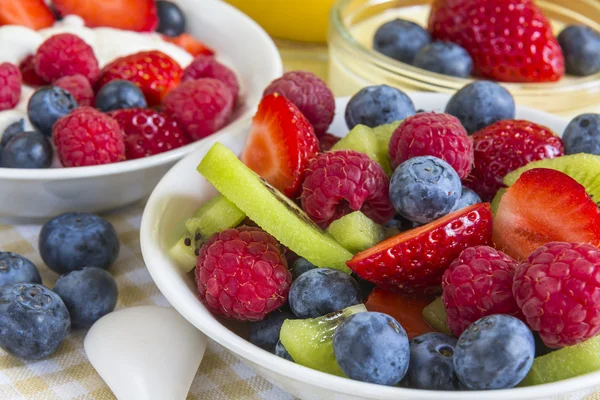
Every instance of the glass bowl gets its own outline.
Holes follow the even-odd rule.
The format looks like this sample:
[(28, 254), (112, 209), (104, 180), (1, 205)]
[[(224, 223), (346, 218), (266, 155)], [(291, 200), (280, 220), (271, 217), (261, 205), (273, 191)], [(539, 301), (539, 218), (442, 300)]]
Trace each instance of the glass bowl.
[[(378, 27), (384, 23), (395, 18), (407, 19), (426, 27), (430, 8), (430, 0), (339, 0), (333, 5), (330, 15), (330, 23), (328, 39), (329, 49), (329, 83), (336, 96), (352, 95), (365, 86), (376, 84), (386, 84), (408, 91), (427, 91), (452, 93), (473, 80), (456, 78), (427, 71), (395, 60), (373, 50), (371, 45), (373, 36)], [(518, 104), (569, 117), (586, 112), (600, 112), (600, 73), (586, 77), (565, 76), (559, 82), (549, 83), (502, 83), (513, 95)], [(600, 32), (600, 0), (537, 0), (536, 3), (550, 20), (556, 35), (568, 24), (585, 24)]]

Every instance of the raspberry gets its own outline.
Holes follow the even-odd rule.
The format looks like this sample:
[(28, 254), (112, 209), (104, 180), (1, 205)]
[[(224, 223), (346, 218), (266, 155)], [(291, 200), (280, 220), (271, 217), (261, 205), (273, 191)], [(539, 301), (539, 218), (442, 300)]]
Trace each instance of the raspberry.
[(20, 99), (22, 79), (21, 74), (18, 68), (12, 64), (8, 63), (2, 63), (0, 66), (0, 111), (12, 109), (17, 105)]
[(592, 245), (577, 243), (551, 242), (534, 251), (519, 267), (514, 278), (513, 290), (517, 303), (525, 317), (530, 328), (539, 332), (541, 338), (548, 347), (555, 348), (574, 345), (584, 341), (600, 333), (600, 250)]
[(234, 100), (233, 94), (226, 84), (218, 80), (210, 78), (204, 78), (185, 82), (174, 89), (165, 97), (164, 106), (167, 112), (173, 114), (183, 128), (193, 140), (199, 140), (216, 132), (228, 123), (233, 110)]
[(19, 65), (22, 76), (23, 83), (34, 87), (46, 85), (47, 83), (44, 79), (39, 76), (35, 71), (34, 60), (34, 55), (32, 54), (24, 58)]
[(319, 148), (321, 152), (325, 152), (331, 150), (331, 149), (337, 142), (341, 140), (341, 138), (332, 134), (328, 133), (325, 133), (325, 134), (319, 137)]
[(425, 112), (406, 118), (394, 132), (389, 143), (389, 156), (393, 169), (403, 162), (413, 157), (429, 155), (442, 159), (452, 166), (463, 180), (470, 172), (473, 162), (473, 142), (469, 137), (465, 129), (457, 118), (448, 114), (425, 113)]
[(512, 291), (513, 276), (518, 265), (517, 261), (507, 255), (488, 246), (475, 246), (464, 250), (445, 272), (442, 280), (443, 294), (442, 298), (447, 314), (447, 324), (452, 333), (458, 337), (470, 324), (483, 317), (495, 314), (505, 314), (520, 317), (520, 312), (515, 301)]
[(53, 138), (59, 158), (63, 166), (68, 167), (97, 165), (121, 161), (125, 159), (125, 146), (122, 132), (117, 121), (102, 113), (90, 107), (81, 107), (76, 109), (68, 115), (58, 120), (53, 127)]
[(93, 106), (94, 98), (94, 92), (87, 78), (80, 74), (69, 76), (65, 76), (60, 78), (55, 81), (54, 85), (62, 88), (68, 91), (76, 100), (79, 106)]
[(180, 127), (177, 121), (171, 117), (161, 112), (150, 109), (133, 108), (131, 109), (124, 109), (110, 112), (109, 116), (115, 119), (119, 124), (125, 135), (126, 159), (135, 159), (154, 155), (174, 149), (190, 143), (190, 140)]
[(292, 279), (286, 259), (274, 237), (258, 228), (242, 226), (234, 229), (229, 229), (213, 235), (201, 248), (196, 267), (196, 280), (200, 297), (207, 306), (215, 313), (232, 319), (254, 321), (262, 320), (267, 314), (283, 305), (287, 299)]
[(286, 73), (280, 78), (272, 82), (264, 91), (263, 96), (277, 92), (285, 97), (297, 106), (313, 126), (316, 135), (319, 137), (325, 134), (334, 117), (335, 109), (335, 99), (331, 90), (327, 87), (326, 83), (315, 75), (309, 72), (299, 71), (292, 71)]
[(382, 224), (392, 219), (395, 213), (389, 199), (389, 179), (378, 163), (372, 160), (365, 154), (350, 150), (337, 151), (322, 153), (312, 160), (305, 171), (305, 179), (303, 183), (301, 199), (303, 210), (319, 225), (325, 229), (331, 222), (353, 211), (360, 211), (376, 222)]
[(80, 38), (72, 34), (65, 33), (51, 36), (44, 42), (39, 47), (34, 57), (34, 64), (36, 73), (43, 79), (49, 82), (53, 82), (62, 77), (80, 74), (86, 77), (91, 83), (95, 82), (98, 77), (100, 72), (98, 62), (91, 47)]
[(239, 86), (237, 78), (235, 74), (231, 69), (217, 61), (213, 56), (205, 55), (200, 55), (194, 59), (192, 63), (183, 71), (182, 82), (204, 78), (213, 78), (221, 81), (227, 85), (232, 91), (235, 99), (237, 98), (239, 91)]

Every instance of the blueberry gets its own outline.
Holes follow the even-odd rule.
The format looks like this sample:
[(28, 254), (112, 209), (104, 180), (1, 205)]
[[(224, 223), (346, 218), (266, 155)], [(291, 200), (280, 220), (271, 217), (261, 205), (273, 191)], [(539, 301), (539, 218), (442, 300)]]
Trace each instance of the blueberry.
[(300, 257), (296, 259), (292, 265), (292, 270), (291, 268), (292, 275), (294, 280), (304, 273), (312, 269), (318, 268), (316, 266), (305, 259), (301, 257)]
[(275, 353), (277, 356), (285, 359), (292, 362), (296, 362), (294, 360), (287, 350), (281, 342), (282, 341), (277, 341), (275, 348)]
[(21, 119), (15, 122), (14, 122), (7, 127), (4, 131), (1, 138), (0, 142), (0, 146), (3, 147), (17, 134), (25, 131), (24, 120), (25, 119)]
[(432, 390), (455, 390), (460, 389), (460, 384), (454, 372), (453, 357), (457, 340), (456, 338), (442, 333), (433, 332), (424, 334), (414, 338), (410, 342), (410, 363), (407, 374), (409, 387)]
[(345, 112), (345, 118), (347, 125), (350, 129), (359, 124), (365, 125), (369, 127), (375, 127), (396, 121), (402, 120), (407, 117), (415, 114), (415, 108), (413, 102), (406, 94), (399, 90), (386, 85), (364, 87), (351, 98), (347, 105)]
[(454, 354), (454, 365), (456, 374), (462, 383), (469, 389), (482, 390), (512, 388), (522, 381), (531, 368), (535, 355), (534, 337), (528, 327), (516, 317), (499, 314), (482, 318), (470, 325), (460, 336)]
[(477, 81), (463, 87), (452, 96), (446, 107), (445, 112), (457, 117), (470, 135), (471, 134), (491, 124), (500, 120), (515, 118), (515, 103), (511, 94), (504, 88), (495, 82), (487, 81)]
[(367, 382), (385, 385), (397, 385), (406, 374), (410, 357), (408, 337), (401, 325), (393, 318), (385, 314), (374, 312), (361, 312), (351, 316), (338, 327), (334, 334), (333, 345), (336, 361), (343, 372), (352, 379)]
[(375, 289), (376, 285), (366, 280), (362, 279), (355, 274), (352, 274), (352, 276), (357, 282), (359, 286), (362, 299), (362, 302), (365, 302), (373, 291)]
[(268, 315), (264, 320), (256, 322), (250, 324), (248, 338), (251, 343), (268, 351), (273, 353), (275, 350), (275, 346), (279, 339), (281, 327), (286, 319), (295, 319), (295, 316), (287, 312), (274, 311)]
[(10, 252), (0, 252), (0, 286), (12, 285), (18, 283), (32, 283), (41, 284), (42, 280), (37, 267), (28, 259), (20, 255)]
[(565, 148), (566, 154), (586, 153), (591, 154), (600, 155), (600, 114), (589, 113), (580, 115), (574, 118), (568, 125), (565, 130), (562, 138)]
[(465, 78), (471, 75), (473, 68), (473, 62), (471, 57), (467, 51), (459, 45), (446, 41), (437, 41), (429, 44), (423, 47), (416, 55), (414, 61), (414, 66), (433, 72), (456, 77)]
[(104, 112), (114, 111), (119, 109), (138, 108), (147, 108), (147, 103), (143, 93), (139, 87), (129, 81), (123, 80), (112, 80), (100, 89), (95, 98), (95, 107)]
[(170, 1), (160, 0), (155, 2), (156, 4), (159, 21), (156, 31), (167, 36), (175, 37), (185, 33), (186, 20), (185, 15), (178, 5)]
[(432, 156), (420, 156), (408, 160), (399, 165), (393, 173), (390, 183), (390, 200), (396, 211), (408, 220), (423, 224), (431, 222), (451, 212), (460, 197), (462, 188), (460, 178), (454, 169), (447, 162)]
[(452, 211), (456, 211), (469, 206), (480, 203), (482, 202), (481, 198), (473, 191), (467, 187), (463, 186), (461, 195), (459, 199), (455, 204)]
[(93, 267), (89, 267), (81, 270), (71, 272), (59, 278), (56, 283), (54, 288), (54, 292), (59, 295), (65, 304), (69, 312), (71, 319), (73, 328), (89, 328), (99, 319), (105, 315), (113, 311), (117, 303), (118, 291), (116, 282), (112, 276), (104, 269)]
[(16, 284), (8, 286), (0, 287), (0, 348), (12, 355), (25, 359), (38, 359), (46, 357), (55, 352), (66, 337), (70, 328), (70, 318), (66, 307), (58, 295), (42, 285), (34, 284)]
[(63, 274), (90, 266), (108, 269), (114, 262), (118, 255), (120, 246), (116, 231), (110, 223), (97, 215), (86, 213), (65, 213), (54, 218), (46, 223), (42, 228), (39, 238), (39, 247), (41, 256), (48, 267), (59, 274)]
[(374, 36), (373, 41), (373, 48), (377, 51), (386, 55), (396, 60), (406, 63), (411, 64), (419, 50), (431, 41), (430, 34), (423, 28), (419, 25), (410, 21), (400, 19), (396, 19), (386, 23), (379, 27)]
[(411, 221), (405, 218), (401, 215), (397, 214), (394, 218), (385, 225), (388, 227), (397, 229), (402, 232), (407, 231), (423, 225), (419, 223)]
[(361, 303), (362, 298), (358, 283), (351, 277), (347, 274), (338, 270), (323, 268), (318, 268), (307, 271), (295, 280), (292, 285), (289, 292), (289, 302), (292, 312), (300, 318), (314, 318)]
[(573, 75), (580, 76), (588, 76), (600, 72), (600, 33), (587, 26), (579, 25), (569, 25), (558, 35), (557, 39), (564, 53), (566, 72)]
[(5, 168), (23, 168), (28, 169), (47, 168), (51, 166), (53, 158), (53, 149), (49, 139), (43, 134), (36, 132), (22, 132), (15, 135), (0, 152), (0, 167)]
[(57, 120), (66, 115), (78, 107), (77, 102), (69, 92), (59, 87), (53, 86), (45, 86), (37, 89), (29, 100), (28, 107), (28, 116), (33, 126), (44, 135), (48, 136), (52, 136), (52, 130), (53, 126)]

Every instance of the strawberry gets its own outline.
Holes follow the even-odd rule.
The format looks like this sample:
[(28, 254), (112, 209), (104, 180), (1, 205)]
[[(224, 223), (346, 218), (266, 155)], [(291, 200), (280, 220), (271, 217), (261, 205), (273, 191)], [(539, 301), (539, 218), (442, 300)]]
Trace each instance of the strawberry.
[(215, 51), (191, 35), (186, 33), (184, 33), (176, 37), (170, 37), (165, 35), (161, 35), (162, 39), (166, 41), (176, 45), (182, 48), (195, 57), (201, 55), (214, 55)]
[(169, 91), (177, 86), (181, 79), (183, 71), (177, 62), (167, 55), (159, 51), (146, 51), (137, 53), (119, 58), (105, 66), (100, 72), (100, 76), (96, 84), (96, 92), (99, 90), (107, 83), (114, 80), (127, 80), (139, 86), (143, 92), (150, 107), (160, 105), (163, 99)]
[(19, 25), (27, 27), (31, 29), (38, 30), (52, 26), (55, 21), (54, 15), (50, 9), (43, 0), (0, 0), (0, 25)]
[(151, 32), (155, 30), (158, 24), (158, 18), (155, 0), (103, 0), (100, 2), (88, 0), (53, 0), (53, 4), (57, 11), (62, 15), (66, 15), (75, 14), (82, 17), (88, 27), (97, 27), (102, 26), (142, 32)]
[(272, 185), (291, 198), (296, 197), (300, 190), (304, 171), (308, 165), (310, 159), (318, 155), (318, 142), (311, 124), (295, 105), (279, 94), (272, 94), (264, 97), (259, 104), (257, 113), (254, 117), (249, 136), (241, 158), (244, 163)]
[(524, 172), (514, 184), (508, 188), (501, 199), (494, 223), (493, 240), (496, 248), (518, 260), (525, 260), (537, 248), (551, 242), (585, 243), (600, 247), (600, 212), (595, 202), (591, 199), (582, 185), (564, 173), (555, 170), (539, 168)]
[(386, 240), (369, 249), (355, 255), (347, 264), (358, 276), (384, 289), (395, 291), (432, 293), (439, 289), (444, 272), (466, 247), (491, 244), (492, 231), (492, 212), (489, 203), (480, 203), (462, 209), (423, 226), (401, 233)]
[(473, 58), (475, 73), (498, 81), (515, 82), (550, 82), (559, 80), (564, 74), (564, 59), (562, 51), (552, 31), (551, 25), (540, 9), (530, 0), (435, 0), (427, 24), (434, 39), (451, 41), (464, 47)]
[(521, 120), (502, 120), (486, 127), (471, 136), (474, 142), (474, 165), (469, 175), (465, 178), (463, 183), (474, 191), (485, 201), (490, 201), (500, 188), (504, 186), (502, 180), (506, 174), (532, 161), (548, 158), (558, 157), (564, 155), (563, 141), (553, 133), (550, 129), (532, 122)]

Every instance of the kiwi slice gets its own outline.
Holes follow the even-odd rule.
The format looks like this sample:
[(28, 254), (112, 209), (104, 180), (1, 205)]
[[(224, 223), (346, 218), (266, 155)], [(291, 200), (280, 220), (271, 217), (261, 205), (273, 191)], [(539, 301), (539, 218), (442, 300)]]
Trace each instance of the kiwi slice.
[(193, 236), (198, 234), (207, 239), (215, 233), (238, 226), (243, 221), (246, 216), (241, 210), (223, 196), (219, 194), (204, 204), (197, 211), (192, 218), (188, 219), (185, 223), (188, 232)]
[(331, 223), (328, 229), (329, 234), (348, 250), (355, 254), (371, 247), (383, 240), (386, 234), (385, 228), (370, 219), (360, 211), (355, 211)]
[(386, 159), (389, 163), (389, 155), (388, 151), (389, 147), (389, 143), (394, 132), (403, 121), (401, 120), (390, 123), (378, 126), (373, 128), (373, 132), (377, 139), (379, 148), (378, 150), (378, 154), (384, 155)]
[(568, 175), (584, 186), (587, 192), (596, 203), (600, 203), (600, 156), (596, 155), (580, 153), (581, 154), (568, 155), (550, 159), (544, 159), (531, 162), (524, 166), (506, 175), (503, 180), (505, 185), (509, 186), (513, 185), (523, 172), (536, 168), (544, 168), (558, 170)]
[(505, 188), (500, 188), (491, 203), (491, 206), (494, 217), (495, 216), (501, 201), (502, 197), (505, 193), (507, 189)]
[(446, 319), (447, 315), (441, 297), (439, 297), (430, 304), (423, 309), (422, 315), (426, 322), (433, 328), (440, 332), (450, 335), (452, 335), (446, 323)]
[(187, 272), (193, 269), (196, 265), (197, 257), (195, 253), (197, 249), (199, 244), (194, 241), (190, 234), (186, 232), (169, 251), (169, 255), (176, 261), (179, 266)]
[(387, 152), (387, 150), (384, 155), (381, 151), (381, 147), (379, 141), (372, 128), (362, 125), (357, 125), (344, 137), (331, 148), (332, 151), (339, 150), (354, 150), (365, 154), (375, 161), (380, 164), (382, 168), (388, 175), (391, 174), (391, 168)]
[(530, 386), (554, 382), (578, 376), (595, 371), (600, 370), (600, 334), (582, 343), (557, 350), (535, 359), (531, 368), (528, 374), (519, 386)]
[(283, 324), (280, 333), (280, 341), (287, 350), (296, 363), (320, 371), (340, 376), (345, 376), (337, 364), (333, 347), (333, 336), (338, 326), (350, 316), (360, 312), (368, 311), (362, 303), (324, 316), (312, 319), (286, 320)]
[(219, 143), (215, 143), (211, 148), (196, 169), (228, 199), (233, 203), (260, 227), (270, 233), (284, 245), (297, 254), (317, 266), (338, 269), (350, 274), (350, 269), (346, 265), (346, 261), (352, 258), (352, 254), (316, 225), (298, 206), (242, 163), (231, 150)]

